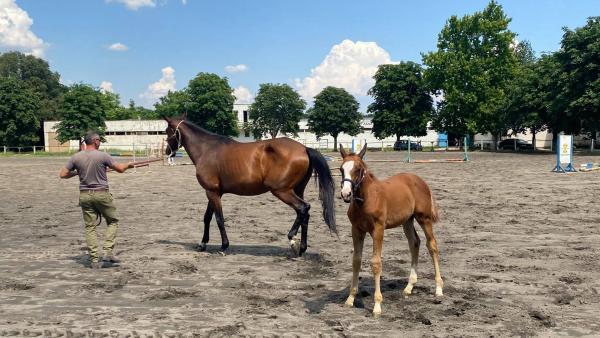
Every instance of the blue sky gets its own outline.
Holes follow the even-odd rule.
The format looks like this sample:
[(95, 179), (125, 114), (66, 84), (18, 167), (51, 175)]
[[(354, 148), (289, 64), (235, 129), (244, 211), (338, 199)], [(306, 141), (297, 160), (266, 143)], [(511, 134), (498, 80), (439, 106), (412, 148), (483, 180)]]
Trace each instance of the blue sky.
[[(240, 102), (250, 102), (262, 83), (288, 83), (308, 101), (327, 84), (345, 88), (360, 100), (363, 112), (369, 100), (365, 93), (372, 84), (372, 76), (378, 64), (402, 61), (421, 62), (421, 53), (435, 50), (438, 34), (450, 16), (471, 14), (484, 8), (489, 1), (478, 0), (464, 1), (432, 0), (428, 1), (278, 0), (251, 1), (161, 0), (0, 0), (0, 51), (19, 50), (42, 57), (50, 63), (51, 69), (60, 73), (62, 83), (69, 84), (81, 82), (111, 90), (120, 95), (123, 104), (132, 99), (148, 108), (169, 89), (182, 89), (198, 72), (212, 72), (227, 77)], [(518, 40), (529, 40), (536, 52), (550, 52), (559, 49), (562, 35), (561, 27), (575, 28), (585, 25), (586, 17), (600, 15), (600, 2), (596, 0), (545, 1), (499, 0), (505, 12), (512, 20), (509, 28), (518, 34)]]

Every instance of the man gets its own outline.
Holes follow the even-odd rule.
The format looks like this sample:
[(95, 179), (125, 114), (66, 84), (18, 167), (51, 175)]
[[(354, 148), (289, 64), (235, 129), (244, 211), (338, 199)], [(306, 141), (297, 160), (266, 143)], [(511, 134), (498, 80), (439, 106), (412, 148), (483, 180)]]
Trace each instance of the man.
[(79, 203), (83, 212), (87, 245), (89, 249), (91, 267), (97, 269), (102, 267), (99, 257), (96, 229), (102, 215), (106, 221), (107, 228), (103, 250), (103, 261), (106, 265), (120, 262), (114, 255), (115, 240), (118, 227), (118, 218), (112, 195), (109, 191), (106, 171), (108, 167), (121, 174), (134, 166), (134, 162), (124, 163), (117, 163), (108, 154), (98, 151), (101, 142), (98, 133), (90, 132), (84, 137), (85, 149), (72, 156), (65, 167), (60, 170), (59, 177), (65, 179), (79, 175), (80, 183), (79, 187), (80, 191)]

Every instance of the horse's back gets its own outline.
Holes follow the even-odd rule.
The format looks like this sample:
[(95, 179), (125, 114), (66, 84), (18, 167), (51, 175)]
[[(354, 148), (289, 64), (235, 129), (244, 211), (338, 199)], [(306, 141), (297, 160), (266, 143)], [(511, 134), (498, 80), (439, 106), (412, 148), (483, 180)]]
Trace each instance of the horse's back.
[(437, 208), (431, 190), (426, 182), (420, 176), (410, 173), (402, 173), (393, 176), (383, 181), (385, 187), (388, 213), (400, 209), (408, 209), (403, 213), (409, 213), (415, 216), (419, 222), (422, 220), (430, 220), (433, 222), (437, 222)]
[[(272, 190), (290, 189), (294, 187), (306, 176), (309, 165), (309, 161), (305, 146), (289, 138), (277, 138), (253, 142), (229, 144), (227, 146), (227, 151), (223, 153), (222, 163), (230, 163), (241, 162), (237, 167), (238, 169), (245, 168), (245, 171), (253, 174), (245, 176), (255, 181), (260, 180), (260, 184), (265, 186), (265, 190)], [(238, 182), (241, 184), (248, 184), (253, 182)]]

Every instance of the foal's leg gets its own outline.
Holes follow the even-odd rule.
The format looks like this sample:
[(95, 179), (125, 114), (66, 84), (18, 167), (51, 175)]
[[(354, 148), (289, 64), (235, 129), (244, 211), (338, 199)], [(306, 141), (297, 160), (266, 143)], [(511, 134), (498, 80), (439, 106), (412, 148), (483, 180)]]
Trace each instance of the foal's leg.
[(202, 240), (199, 246), (199, 250), (201, 251), (205, 251), (206, 250), (206, 246), (209, 240), (209, 229), (211, 220), (214, 212), (210, 202), (209, 202), (206, 209), (204, 216), (204, 231)]
[(440, 271), (440, 264), (439, 251), (437, 245), (436, 240), (433, 233), (433, 225), (431, 221), (425, 220), (421, 225), (426, 237), (427, 243), (427, 247), (432, 258), (435, 271), (436, 289), (436, 296), (443, 296), (443, 282)]
[(229, 246), (229, 242), (227, 237), (222, 209), (221, 198), (221, 193), (212, 191), (207, 191), (206, 193), (209, 201), (215, 214), (215, 216), (220, 233), (222, 241), (221, 251), (225, 251)]
[[(300, 256), (307, 250), (307, 233), (309, 217), (310, 204), (299, 197), (296, 194), (293, 190), (287, 190), (285, 191), (272, 191), (272, 194), (293, 208), (297, 212), (297, 217), (288, 235), (288, 239), (290, 240), (290, 244), (296, 255)], [(301, 237), (301, 241), (299, 251), (292, 237), (297, 233), (297, 232), (298, 226), (302, 226)]]
[(352, 231), (353, 246), (354, 246), (352, 263), (353, 275), (352, 277), (349, 295), (345, 303), (348, 307), (353, 307), (355, 297), (358, 291), (358, 280), (359, 274), (361, 267), (363, 246), (366, 233), (359, 230), (353, 226)]
[(403, 292), (404, 296), (407, 297), (411, 294), (414, 285), (417, 281), (417, 274), (418, 258), (420, 243), (420, 239), (414, 227), (414, 218), (412, 217), (403, 224), (404, 233), (408, 241), (410, 251), (411, 255), (411, 267), (410, 274), (408, 279), (408, 283)]
[(380, 315), (382, 311), (381, 308), (381, 304), (383, 299), (380, 288), (380, 280), (382, 269), (382, 265), (381, 258), (383, 241), (384, 233), (384, 223), (376, 223), (374, 229), (371, 233), (373, 240), (373, 256), (371, 262), (373, 275), (374, 275), (375, 292), (374, 297), (375, 302), (373, 310), (373, 315), (376, 316)]

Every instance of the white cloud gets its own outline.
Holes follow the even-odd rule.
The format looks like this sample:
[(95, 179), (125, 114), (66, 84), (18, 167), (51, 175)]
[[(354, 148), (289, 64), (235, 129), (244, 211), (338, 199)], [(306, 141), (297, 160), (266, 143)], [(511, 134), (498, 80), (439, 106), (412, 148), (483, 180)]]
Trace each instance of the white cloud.
[(42, 39), (38, 37), (30, 30), (33, 20), (29, 17), (28, 13), (19, 7), (14, 0), (0, 0), (0, 50), (4, 49), (9, 50), (18, 50), (39, 57), (43, 57), (44, 51), (48, 46)]
[(182, 4), (185, 5), (187, 4), (187, 0), (182, 0)]
[(249, 89), (243, 86), (240, 86), (234, 89), (234, 95), (236, 98), (235, 104), (248, 104), (253, 102), (254, 98), (253, 94), (249, 91)]
[(118, 43), (114, 43), (109, 46), (108, 49), (112, 51), (126, 51), (130, 48), (129, 47), (121, 43), (117, 42)]
[(147, 90), (139, 96), (146, 101), (144, 102), (149, 106), (150, 106), (158, 101), (160, 97), (164, 96), (170, 91), (175, 91), (176, 82), (174, 72), (176, 71), (171, 67), (169, 66), (162, 69), (162, 76), (160, 80), (149, 85)]
[(243, 64), (240, 64), (236, 65), (229, 65), (225, 67), (225, 71), (229, 73), (235, 73), (244, 72), (249, 68), (245, 65)]
[(374, 42), (354, 42), (350, 40), (343, 40), (340, 44), (334, 45), (328, 54), (319, 66), (311, 70), (311, 75), (302, 79), (296, 79), (295, 84), (300, 94), (308, 101), (312, 101), (314, 97), (324, 88), (328, 86), (332, 86), (346, 89), (351, 94), (357, 96), (365, 96), (374, 83), (373, 77), (377, 70), (379, 65), (385, 64), (396, 63), (391, 60), (389, 53), (379, 46)]
[(110, 82), (106, 81), (102, 81), (99, 87), (100, 87), (101, 91), (105, 92), (114, 93), (113, 86), (114, 85)]
[(136, 10), (142, 7), (155, 7), (156, 5), (156, 1), (154, 0), (104, 0), (108, 3), (115, 2), (124, 4), (128, 9), (132, 10)]

